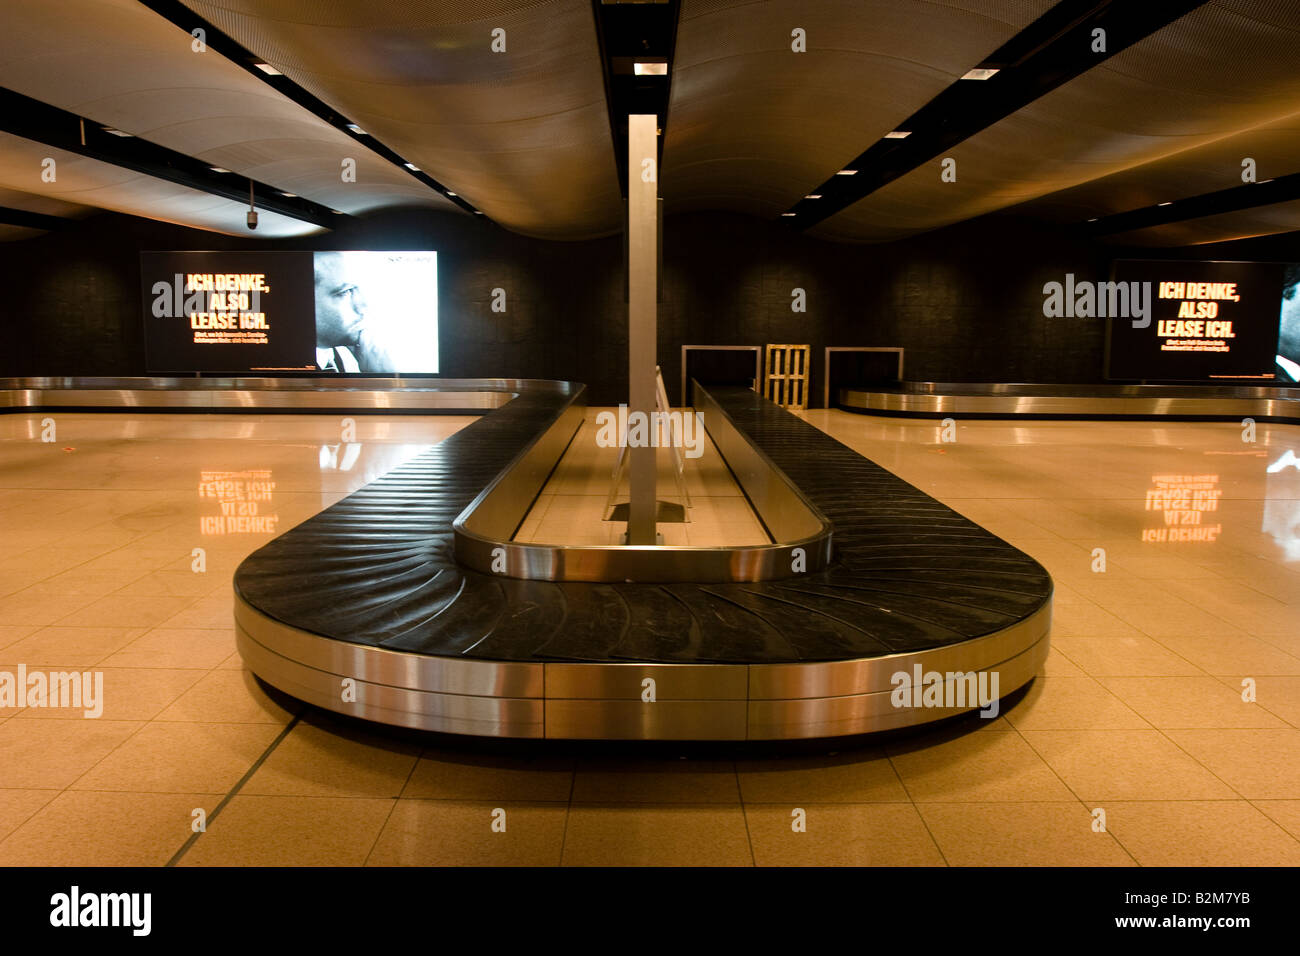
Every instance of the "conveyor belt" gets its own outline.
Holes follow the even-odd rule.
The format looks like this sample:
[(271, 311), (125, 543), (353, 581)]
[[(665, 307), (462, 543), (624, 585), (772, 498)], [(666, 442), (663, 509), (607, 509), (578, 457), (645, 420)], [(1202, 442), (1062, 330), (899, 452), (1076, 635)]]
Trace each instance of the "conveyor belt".
[(335, 640), (422, 655), (526, 662), (801, 663), (877, 657), (942, 648), (1009, 627), (1049, 603), (1052, 581), (1040, 564), (934, 499), (747, 389), (709, 390), (738, 426), (834, 523), (835, 557), (829, 569), (793, 580), (747, 584), (561, 583), (507, 579), (461, 568), (452, 557), (451, 522), (526, 443), (561, 412), (572, 394), (528, 392), (256, 551), (239, 567), (234, 584), (243, 602), (281, 623)]
[[(960, 695), (977, 673), (1002, 697), (1033, 678), (1047, 653), (1052, 582), (1034, 560), (808, 424), (745, 389), (712, 389), (706, 402), (731, 419), (738, 435), (773, 462), (832, 523), (834, 552), (825, 569), (757, 583), (597, 583), (522, 579), (470, 570), (453, 557), (453, 521), (496, 476), (519, 467), (543, 437), (563, 433), (583, 390), (565, 383), (513, 382), (515, 399), (251, 554), (235, 573), (235, 614), (239, 650), (253, 672), (290, 694), (324, 707), (381, 722), (463, 734), (520, 737), (676, 739), (775, 739), (858, 734), (934, 720), (988, 703)], [(936, 674), (947, 697), (899, 699), (893, 692), (901, 674)]]

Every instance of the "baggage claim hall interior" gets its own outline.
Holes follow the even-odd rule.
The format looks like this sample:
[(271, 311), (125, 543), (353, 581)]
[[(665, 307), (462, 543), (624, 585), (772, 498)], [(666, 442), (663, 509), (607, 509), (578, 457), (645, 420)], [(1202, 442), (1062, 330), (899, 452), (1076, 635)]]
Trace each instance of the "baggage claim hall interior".
[(1300, 862), (1300, 8), (1270, 0), (707, 0), (430, 3), (424, 0), (45, 0), (0, 8), (0, 814), (0, 866), (910, 866), (1286, 867)]

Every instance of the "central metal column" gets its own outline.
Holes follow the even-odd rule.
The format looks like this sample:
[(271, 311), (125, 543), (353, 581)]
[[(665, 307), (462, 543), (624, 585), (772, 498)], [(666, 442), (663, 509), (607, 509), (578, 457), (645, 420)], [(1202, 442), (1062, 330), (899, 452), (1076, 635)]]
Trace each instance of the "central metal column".
[(656, 449), (649, 445), (651, 415), (656, 407), (658, 222), (657, 181), (657, 115), (637, 114), (628, 117), (628, 292), (629, 422), (634, 422), (639, 413), (644, 416), (641, 429), (629, 428), (630, 437), (645, 436), (645, 446), (635, 448), (629, 440), (628, 467), (630, 491), (627, 539), (629, 545), (656, 545)]

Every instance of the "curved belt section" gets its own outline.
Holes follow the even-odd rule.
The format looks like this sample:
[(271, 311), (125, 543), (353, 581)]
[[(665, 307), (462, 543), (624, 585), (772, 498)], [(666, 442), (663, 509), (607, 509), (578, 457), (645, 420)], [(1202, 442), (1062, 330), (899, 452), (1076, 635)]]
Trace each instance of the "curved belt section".
[(992, 383), (988, 384), (916, 382), (895, 390), (874, 390), (866, 388), (840, 388), (837, 394), (838, 405), (846, 410), (877, 414), (911, 415), (927, 417), (962, 416), (1093, 418), (1196, 418), (1216, 420), (1239, 420), (1247, 417), (1266, 421), (1300, 423), (1300, 389), (1250, 386), (1061, 386)]
[(263, 679), (295, 697), (339, 713), (422, 730), (491, 737), (579, 739), (774, 740), (865, 734), (925, 723), (967, 712), (1007, 695), (1031, 681), (1048, 655), (1051, 604), (1009, 627), (967, 641), (923, 651), (873, 658), (800, 664), (692, 664), (517, 662), (415, 655), (329, 639), (277, 622), (251, 607), (235, 593), (237, 647), (250, 668)]

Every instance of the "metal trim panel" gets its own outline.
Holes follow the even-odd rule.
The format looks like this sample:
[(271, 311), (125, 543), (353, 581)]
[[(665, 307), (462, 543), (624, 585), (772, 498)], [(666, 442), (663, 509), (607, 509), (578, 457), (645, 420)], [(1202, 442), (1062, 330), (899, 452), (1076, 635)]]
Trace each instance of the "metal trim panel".
[(1021, 384), (909, 383), (905, 389), (883, 391), (843, 388), (837, 392), (838, 404), (847, 410), (874, 413), (941, 417), (946, 415), (1045, 416), (1072, 418), (1095, 418), (1116, 417), (1157, 418), (1171, 417), (1237, 420), (1246, 417), (1300, 424), (1300, 388), (1241, 386), (1058, 386)]

